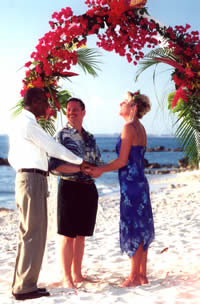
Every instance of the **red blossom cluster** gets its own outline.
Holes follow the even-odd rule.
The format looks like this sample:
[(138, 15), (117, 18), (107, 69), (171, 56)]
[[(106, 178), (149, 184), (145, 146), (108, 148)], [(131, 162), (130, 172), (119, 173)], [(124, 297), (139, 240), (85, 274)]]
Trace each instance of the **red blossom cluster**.
[(192, 98), (200, 99), (200, 48), (199, 31), (192, 31), (189, 34), (190, 25), (186, 24), (186, 26), (175, 26), (175, 30), (170, 26), (166, 31), (165, 35), (169, 40), (168, 47), (173, 50), (173, 54), (175, 59), (165, 63), (167, 63), (175, 67), (175, 71), (173, 72), (172, 77), (176, 87), (176, 92), (172, 104), (172, 108), (175, 106), (180, 98), (186, 102)]

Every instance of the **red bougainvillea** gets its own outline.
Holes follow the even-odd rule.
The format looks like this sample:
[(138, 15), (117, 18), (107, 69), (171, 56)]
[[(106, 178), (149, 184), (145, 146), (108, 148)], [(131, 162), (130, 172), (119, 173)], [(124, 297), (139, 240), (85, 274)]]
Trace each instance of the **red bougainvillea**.
[[(153, 48), (159, 44), (157, 37), (158, 33), (169, 39), (169, 47), (173, 48), (175, 56), (178, 58), (173, 76), (176, 87), (186, 87), (189, 94), (193, 94), (199, 91), (200, 87), (200, 66), (199, 62), (200, 54), (199, 32), (186, 33), (190, 25), (182, 26), (163, 28), (154, 21), (144, 17), (146, 0), (85, 0), (89, 10), (85, 14), (78, 16), (74, 15), (70, 7), (64, 8), (59, 12), (53, 13), (50, 23), (51, 30), (41, 38), (35, 50), (31, 55), (31, 60), (25, 64), (26, 70), (25, 78), (23, 80), (23, 87), (21, 91), (22, 97), (27, 88), (34, 87), (41, 87), (46, 89), (49, 99), (56, 109), (60, 109), (59, 102), (56, 96), (58, 92), (58, 82), (61, 77), (69, 77), (77, 75), (71, 71), (72, 67), (77, 64), (77, 50), (87, 43), (87, 36), (96, 34), (97, 39), (97, 46), (107, 51), (114, 51), (121, 56), (124, 56), (131, 64), (136, 65), (139, 60), (144, 57), (143, 47)], [(48, 111), (50, 116), (55, 112)], [(172, 61), (171, 64), (176, 64)]]
[[(51, 30), (41, 38), (35, 50), (31, 55), (31, 61), (25, 63), (26, 72), (23, 81), (23, 87), (20, 94), (23, 96), (27, 88), (34, 87), (41, 87), (46, 89), (49, 99), (58, 111), (60, 107), (56, 94), (58, 93), (58, 82), (60, 77), (69, 77), (78, 75), (70, 71), (73, 65), (77, 65), (77, 49), (87, 44), (87, 36), (96, 34), (97, 40), (97, 46), (109, 51), (114, 51), (121, 56), (125, 56), (128, 61), (136, 65), (138, 60), (144, 56), (142, 50), (144, 46), (151, 47), (155, 47), (158, 43), (155, 37), (157, 33), (156, 30), (157, 25), (154, 22), (147, 19), (138, 14), (138, 9), (143, 8), (147, 1), (135, 0), (103, 0), (89, 1), (84, 1), (88, 6), (88, 11), (84, 14), (79, 16), (75, 16), (70, 7), (64, 8), (59, 12), (53, 13), (50, 23)], [(49, 111), (50, 115), (55, 112)]]

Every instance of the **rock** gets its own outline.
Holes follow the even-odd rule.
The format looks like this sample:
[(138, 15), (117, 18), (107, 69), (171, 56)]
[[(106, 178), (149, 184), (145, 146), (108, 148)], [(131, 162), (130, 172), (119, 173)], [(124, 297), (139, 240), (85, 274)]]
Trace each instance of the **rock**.
[(161, 167), (162, 166), (158, 163), (153, 163), (149, 164), (148, 168), (153, 169), (160, 169)]
[(178, 148), (173, 148), (175, 149), (171, 148), (166, 148), (163, 146), (158, 146), (153, 148), (151, 147), (147, 147), (146, 151), (149, 152), (182, 152), (183, 150), (184, 149)]
[(188, 157), (185, 157), (181, 159), (178, 161), (178, 164), (180, 168), (184, 168), (188, 167), (189, 163)]
[(160, 151), (158, 152), (163, 151), (165, 150), (164, 146), (159, 146), (154, 148), (155, 152), (156, 152)]
[(146, 159), (144, 159), (144, 164), (145, 168), (148, 168), (149, 164), (148, 160)]
[(0, 158), (0, 165), (10, 166), (9, 162), (8, 164), (8, 159), (6, 159)]

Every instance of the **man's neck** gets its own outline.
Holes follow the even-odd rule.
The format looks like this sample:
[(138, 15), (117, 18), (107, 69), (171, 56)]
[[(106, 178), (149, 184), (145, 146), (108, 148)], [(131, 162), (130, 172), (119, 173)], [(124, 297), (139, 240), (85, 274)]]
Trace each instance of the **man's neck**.
[(82, 124), (77, 123), (77, 124), (69, 122), (70, 127), (71, 126), (78, 131), (79, 134), (83, 133), (82, 132)]

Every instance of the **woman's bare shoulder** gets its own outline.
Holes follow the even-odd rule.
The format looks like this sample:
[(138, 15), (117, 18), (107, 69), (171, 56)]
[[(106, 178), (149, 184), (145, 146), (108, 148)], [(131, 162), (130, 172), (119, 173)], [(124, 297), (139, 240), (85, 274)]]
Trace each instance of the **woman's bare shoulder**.
[(132, 123), (130, 122), (128, 122), (124, 124), (122, 131), (122, 137), (130, 136), (134, 136), (136, 131), (135, 132), (135, 128), (134, 128)]

